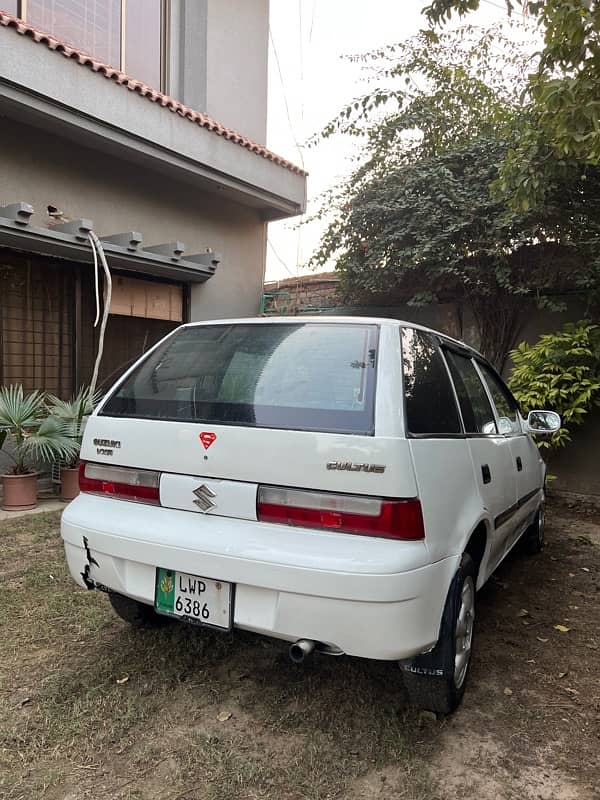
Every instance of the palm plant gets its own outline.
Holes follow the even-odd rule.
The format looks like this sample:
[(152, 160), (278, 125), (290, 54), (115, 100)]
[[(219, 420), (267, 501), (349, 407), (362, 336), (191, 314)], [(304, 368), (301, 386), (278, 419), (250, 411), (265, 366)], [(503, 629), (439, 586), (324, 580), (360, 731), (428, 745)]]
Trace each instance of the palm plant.
[(93, 393), (90, 387), (81, 387), (78, 393), (66, 401), (52, 395), (47, 398), (47, 407), (51, 417), (60, 422), (64, 427), (64, 431), (74, 445), (74, 449), (64, 467), (73, 468), (77, 465), (83, 434), (83, 422), (85, 417), (91, 414), (100, 397), (100, 392)]
[(57, 458), (64, 459), (71, 459), (76, 448), (61, 420), (49, 417), (46, 411), (44, 393), (37, 391), (24, 395), (23, 386), (12, 386), (0, 387), (0, 449), (7, 440), (13, 443), (12, 451), (5, 451), (14, 462), (11, 473), (15, 475), (25, 475), (35, 472), (35, 464), (40, 461), (50, 461)]

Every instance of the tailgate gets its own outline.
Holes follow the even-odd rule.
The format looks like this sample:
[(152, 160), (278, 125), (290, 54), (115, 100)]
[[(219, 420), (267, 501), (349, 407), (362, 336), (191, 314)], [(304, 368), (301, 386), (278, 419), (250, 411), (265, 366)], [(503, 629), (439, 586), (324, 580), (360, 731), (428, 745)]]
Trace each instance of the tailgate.
[(261, 429), (249, 429), (231, 426), (212, 426), (208, 429), (196, 424), (151, 420), (136, 420), (95, 416), (88, 421), (81, 453), (82, 460), (160, 471), (160, 499), (163, 506), (202, 513), (204, 509), (195, 500), (203, 501), (193, 493), (205, 484), (207, 502), (212, 502), (210, 492), (217, 494), (211, 514), (256, 520), (256, 494), (258, 484), (291, 487), (382, 497), (415, 497), (417, 493), (408, 445), (404, 439)]

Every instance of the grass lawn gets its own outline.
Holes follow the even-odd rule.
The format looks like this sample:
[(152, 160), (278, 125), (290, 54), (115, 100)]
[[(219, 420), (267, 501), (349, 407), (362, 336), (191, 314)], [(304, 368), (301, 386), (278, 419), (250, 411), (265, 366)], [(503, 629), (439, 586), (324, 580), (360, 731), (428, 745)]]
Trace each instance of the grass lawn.
[[(437, 720), (406, 707), (399, 674), (394, 665), (317, 656), (298, 669), (287, 660), (287, 645), (240, 632), (230, 636), (171, 623), (158, 631), (133, 631), (113, 614), (105, 595), (76, 588), (66, 570), (58, 529), (58, 514), (39, 514), (0, 524), (0, 799), (5, 800), (83, 800), (90, 797), (105, 800), (218, 800), (268, 798), (275, 800), (323, 800), (327, 798), (429, 800), (461, 797), (482, 800), (586, 800), (600, 796), (600, 578), (600, 525), (562, 510), (555, 514), (546, 551), (536, 559), (511, 558), (479, 596), (476, 656), (470, 686), (463, 706), (452, 718)], [(571, 629), (557, 632), (555, 623)]]
[(134, 631), (116, 617), (103, 594), (77, 589), (67, 572), (58, 533), (58, 514), (38, 514), (2, 524), (0, 528), (0, 639), (3, 647), (0, 668), (0, 797), (12, 800), (36, 798), (211, 798), (324, 798), (341, 796), (356, 778), (387, 764), (400, 765), (408, 780), (407, 798), (428, 797), (428, 781), (414, 747), (426, 723), (414, 712), (404, 709), (400, 677), (388, 667), (322, 658), (299, 670), (287, 660), (287, 646), (242, 633), (226, 636), (173, 623), (158, 631)]

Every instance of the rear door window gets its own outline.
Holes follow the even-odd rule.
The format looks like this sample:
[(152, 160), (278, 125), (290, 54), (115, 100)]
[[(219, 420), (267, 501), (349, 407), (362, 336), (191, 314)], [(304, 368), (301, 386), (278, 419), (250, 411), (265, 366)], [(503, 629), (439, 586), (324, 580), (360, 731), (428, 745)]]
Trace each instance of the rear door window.
[(437, 435), (461, 434), (461, 427), (457, 407), (448, 372), (437, 343), (426, 333), (410, 328), (403, 328), (402, 333), (402, 351), (407, 428), (411, 434), (436, 436)]
[(185, 327), (167, 339), (139, 365), (113, 393), (101, 411), (101, 415), (286, 429), (369, 434), (374, 434), (374, 407), (378, 338), (378, 326), (358, 324), (298, 323), (229, 324)]
[(492, 408), (486, 391), (471, 359), (457, 354), (453, 351), (446, 350), (446, 356), (458, 397), (466, 433), (477, 434), (497, 434), (497, 428)]

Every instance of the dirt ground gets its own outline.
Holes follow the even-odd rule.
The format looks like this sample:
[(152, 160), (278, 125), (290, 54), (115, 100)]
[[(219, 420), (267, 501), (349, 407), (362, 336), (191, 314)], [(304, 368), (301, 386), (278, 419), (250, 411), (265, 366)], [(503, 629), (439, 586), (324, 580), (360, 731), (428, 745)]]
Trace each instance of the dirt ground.
[(513, 554), (479, 595), (476, 652), (468, 690), (461, 708), (450, 718), (437, 719), (406, 707), (399, 673), (393, 665), (319, 656), (299, 669), (288, 662), (285, 645), (241, 632), (228, 636), (172, 624), (154, 632), (134, 632), (113, 615), (104, 594), (77, 590), (65, 570), (55, 514), (38, 515), (0, 524), (0, 799), (88, 800), (222, 800), (266, 798), (281, 800), (371, 799), (589, 800), (600, 796), (600, 519), (578, 508), (550, 508), (547, 548), (534, 559)]

